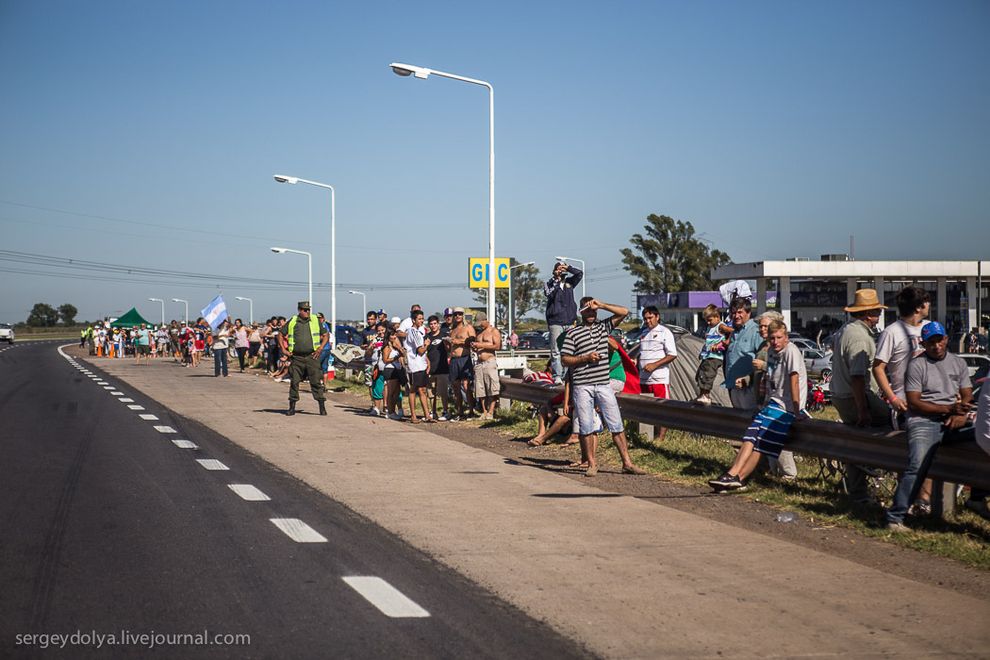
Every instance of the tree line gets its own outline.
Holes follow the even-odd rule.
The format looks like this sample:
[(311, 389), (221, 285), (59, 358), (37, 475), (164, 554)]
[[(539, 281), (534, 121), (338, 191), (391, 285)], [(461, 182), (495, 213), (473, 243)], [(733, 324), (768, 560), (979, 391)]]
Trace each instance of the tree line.
[(26, 325), (30, 327), (55, 327), (59, 322), (67, 326), (76, 324), (77, 307), (69, 303), (64, 303), (56, 308), (46, 303), (36, 303), (33, 307), (26, 320)]

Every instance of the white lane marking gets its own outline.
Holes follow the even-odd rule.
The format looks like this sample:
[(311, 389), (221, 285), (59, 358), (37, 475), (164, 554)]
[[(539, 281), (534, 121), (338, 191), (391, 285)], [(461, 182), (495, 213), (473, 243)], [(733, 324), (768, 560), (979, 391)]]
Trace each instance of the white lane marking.
[(140, 414), (139, 417), (144, 420), (151, 421), (156, 421), (159, 419), (156, 415), (152, 414)]
[(106, 390), (114, 390), (116, 386), (108, 385), (103, 387)]
[(165, 434), (178, 433), (175, 429), (170, 426), (161, 426), (155, 425), (157, 426), (152, 427), (159, 432)]
[(247, 501), (270, 501), (271, 498), (254, 486), (249, 484), (228, 484), (228, 487), (235, 493), (243, 499)]
[(219, 471), (230, 470), (227, 466), (218, 460), (214, 459), (196, 459), (199, 464), (203, 467), (208, 470), (215, 471)]
[(117, 391), (112, 391), (109, 393), (113, 396), (123, 397), (123, 392)]
[(173, 439), (172, 441), (178, 448), (187, 449), (198, 449), (198, 446), (194, 443), (188, 440), (182, 439)]
[(100, 380), (96, 380), (96, 384), (99, 385), (104, 386), (108, 384), (106, 381)]
[(304, 522), (295, 518), (273, 518), (269, 520), (284, 533), (293, 540), (300, 543), (323, 543), (328, 542), (326, 538), (317, 532)]
[(131, 398), (122, 398), (118, 401), (125, 403), (133, 403), (134, 400)]
[(144, 410), (144, 407), (140, 405), (128, 405), (128, 408), (132, 410)]
[(392, 618), (423, 618), (431, 616), (428, 612), (384, 580), (378, 577), (368, 576), (348, 576), (341, 579), (356, 591), (385, 615)]

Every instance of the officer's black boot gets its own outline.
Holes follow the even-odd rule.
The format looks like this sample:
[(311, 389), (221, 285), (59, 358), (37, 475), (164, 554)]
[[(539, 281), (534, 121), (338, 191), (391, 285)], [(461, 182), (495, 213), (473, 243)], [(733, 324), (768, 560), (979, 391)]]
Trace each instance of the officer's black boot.
[(319, 401), (319, 414), (324, 416), (327, 415), (325, 401)]
[(296, 402), (290, 399), (289, 404), (289, 408), (286, 414), (290, 416), (294, 415), (296, 411), (295, 410)]

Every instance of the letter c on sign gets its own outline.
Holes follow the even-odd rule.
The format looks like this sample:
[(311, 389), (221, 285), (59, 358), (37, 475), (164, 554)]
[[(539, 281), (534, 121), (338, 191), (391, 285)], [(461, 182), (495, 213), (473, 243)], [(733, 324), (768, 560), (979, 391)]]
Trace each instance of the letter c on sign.
[(472, 267), (471, 276), (473, 281), (482, 281), (483, 277), (483, 271), (482, 264), (478, 263), (474, 263)]
[(504, 263), (498, 265), (498, 281), (508, 281), (508, 265)]

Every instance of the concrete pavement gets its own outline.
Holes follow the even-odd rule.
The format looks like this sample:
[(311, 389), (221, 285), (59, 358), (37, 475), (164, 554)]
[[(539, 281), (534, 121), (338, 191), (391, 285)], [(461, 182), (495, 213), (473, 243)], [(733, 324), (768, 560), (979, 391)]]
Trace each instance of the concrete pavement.
[[(507, 463), (503, 457), (431, 434), (428, 428), (362, 416), (330, 397), (329, 418), (308, 414), (284, 417), (286, 386), (243, 374), (214, 380), (211, 363), (193, 371), (166, 361), (137, 365), (131, 360), (92, 359), (90, 363), (125, 381), (177, 413), (200, 422), (378, 524), (597, 653), (607, 657), (867, 655), (931, 656), (941, 654), (988, 655), (990, 602), (910, 580), (779, 540), (651, 503), (607, 493), (546, 472)], [(302, 412), (315, 413), (316, 405), (303, 394)]]

